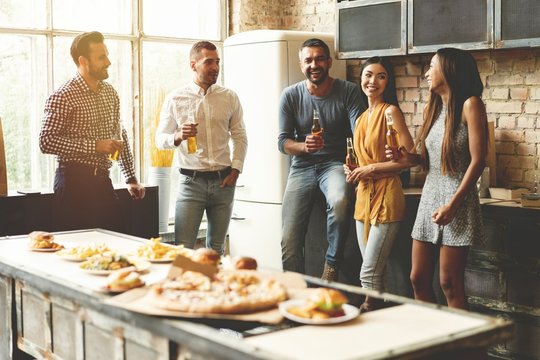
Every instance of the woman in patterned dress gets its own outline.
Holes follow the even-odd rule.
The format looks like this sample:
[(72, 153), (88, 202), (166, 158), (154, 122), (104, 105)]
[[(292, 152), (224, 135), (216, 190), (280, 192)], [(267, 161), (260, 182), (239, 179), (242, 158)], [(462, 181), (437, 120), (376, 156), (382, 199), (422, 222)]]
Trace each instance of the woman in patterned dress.
[[(394, 161), (408, 161), (411, 165), (422, 164), (427, 171), (426, 181), (424, 185), (417, 215), (413, 229), (412, 268), (410, 276), (416, 299), (435, 303), (435, 297), (432, 286), (435, 267), (439, 256), (440, 283), (449, 307), (467, 309), (464, 285), (464, 278), (466, 262), (470, 246), (484, 238), (481, 212), (476, 184), (484, 169), (487, 149), (487, 118), (484, 104), (481, 99), (483, 87), (474, 58), (467, 52), (453, 48), (442, 48), (435, 54), (425, 75), (429, 86), (430, 98), (424, 110), (424, 122), (419, 132), (418, 139), (419, 155), (411, 154), (404, 150), (400, 159)], [(391, 152), (387, 150), (387, 157), (391, 158)]]

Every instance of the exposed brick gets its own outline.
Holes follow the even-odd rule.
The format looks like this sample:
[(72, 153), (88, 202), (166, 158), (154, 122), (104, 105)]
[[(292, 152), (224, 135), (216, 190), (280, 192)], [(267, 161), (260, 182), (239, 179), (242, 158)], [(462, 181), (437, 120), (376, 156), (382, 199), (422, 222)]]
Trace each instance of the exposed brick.
[(413, 102), (403, 102), (400, 104), (401, 110), (405, 113), (414, 113), (415, 111), (415, 103)]
[(510, 98), (514, 100), (526, 100), (528, 96), (528, 88), (524, 87), (517, 87), (515, 88), (511, 88), (510, 91)]
[(540, 73), (533, 73), (535, 74), (530, 74), (526, 75), (524, 83), (527, 85), (536, 85), (540, 84)]
[(506, 100), (508, 99), (509, 89), (506, 87), (497, 87), (491, 89), (490, 98), (493, 99), (502, 100)]
[(525, 113), (530, 114), (539, 114), (540, 112), (540, 102), (536, 102), (530, 101), (525, 103)]
[(477, 60), (477, 65), (478, 69), (481, 74), (493, 74), (495, 69), (493, 60), (489, 59), (484, 59), (482, 60)]
[(422, 125), (424, 120), (423, 118), (423, 114), (420, 112), (421, 113), (414, 114), (412, 120), (413, 125), (417, 125), (418, 126)]
[(513, 59), (511, 58), (506, 58), (504, 59), (500, 58), (502, 59), (497, 59), (495, 63), (495, 72), (500, 74), (503, 73), (510, 73), (513, 67)]
[(495, 86), (502, 85), (500, 86), (520, 85), (524, 84), (524, 76), (522, 75), (508, 75), (500, 74), (498, 71), (496, 74), (487, 76), (487, 81), (485, 84), (490, 86)]
[(420, 99), (420, 89), (406, 89), (405, 92), (405, 100), (410, 101), (419, 101)]
[(528, 143), (540, 143), (540, 130), (533, 130), (529, 129), (525, 131), (525, 135), (524, 140)]
[(523, 128), (527, 129), (530, 128), (534, 128), (536, 123), (537, 123), (537, 118), (533, 116), (527, 116), (523, 115), (525, 116), (519, 116), (517, 119), (517, 127), (519, 128)]
[(397, 89), (396, 94), (398, 102), (400, 102), (404, 101), (405, 97), (405, 95), (404, 95), (406, 91), (402, 91), (398, 90)]
[(524, 139), (524, 131), (510, 130), (501, 130), (495, 129), (495, 140), (500, 141), (505, 141), (522, 142)]
[(517, 145), (517, 154), (520, 155), (524, 156), (529, 155), (536, 155), (536, 145), (526, 144), (527, 143), (522, 143)]
[(536, 59), (534, 58), (528, 58), (526, 59), (516, 60), (514, 64), (513, 71), (514, 73), (533, 72), (535, 69)]
[(534, 169), (535, 159), (533, 156), (516, 156), (500, 155), (498, 159), (498, 163), (503, 167), (508, 168), (530, 169)]
[(501, 116), (498, 121), (497, 126), (500, 129), (512, 129), (512, 131), (515, 127), (516, 122), (516, 118), (513, 116)]
[(422, 69), (422, 65), (418, 63), (416, 63), (408, 62), (406, 65), (407, 74), (409, 75), (416, 76), (420, 76), (423, 74)]
[(406, 66), (404, 65), (395, 65), (393, 69), (396, 77), (398, 76), (402, 76), (406, 75)]
[(500, 176), (502, 177), (501, 182), (505, 184), (509, 184), (509, 182), (518, 182), (523, 181), (523, 177), (524, 171), (520, 169), (512, 168), (514, 169), (509, 169), (501, 167), (501, 170), (503, 174)]
[(487, 113), (522, 113), (522, 102), (518, 101), (492, 101), (488, 100), (485, 102), (486, 108)]
[(418, 77), (410, 76), (399, 76), (401, 77), (396, 77), (396, 87), (400, 88), (413, 87), (418, 87)]
[(514, 154), (515, 152), (515, 144), (514, 142), (506, 141), (496, 141), (495, 145), (497, 154)]
[(540, 88), (531, 88), (530, 91), (530, 99), (535, 100), (536, 100), (540, 99)]

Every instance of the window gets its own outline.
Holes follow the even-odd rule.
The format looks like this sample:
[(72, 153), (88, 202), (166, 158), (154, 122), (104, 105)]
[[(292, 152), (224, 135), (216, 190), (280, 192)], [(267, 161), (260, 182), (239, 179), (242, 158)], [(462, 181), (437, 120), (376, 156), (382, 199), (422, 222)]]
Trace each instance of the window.
[[(188, 62), (188, 52), (194, 42), (201, 39), (213, 40), (221, 51), (226, 29), (226, 0), (220, 0), (95, 0), (91, 2), (79, 0), (1, 0), (0, 5), (0, 100), (0, 114), (4, 135), (8, 173), (8, 184), (10, 191), (23, 188), (32, 188), (52, 192), (55, 164), (55, 159), (51, 156), (41, 154), (38, 144), (38, 137), (41, 126), (44, 106), (47, 96), (76, 73), (76, 68), (69, 54), (69, 48), (74, 37), (81, 32), (96, 30), (104, 33), (112, 64), (109, 70), (110, 76), (108, 80), (118, 92), (121, 100), (121, 118), (133, 144), (137, 174), (143, 182), (150, 163), (149, 138), (158, 94), (164, 94), (182, 85), (192, 77)], [(113, 182), (121, 183), (121, 177), (117, 166), (112, 167)]]

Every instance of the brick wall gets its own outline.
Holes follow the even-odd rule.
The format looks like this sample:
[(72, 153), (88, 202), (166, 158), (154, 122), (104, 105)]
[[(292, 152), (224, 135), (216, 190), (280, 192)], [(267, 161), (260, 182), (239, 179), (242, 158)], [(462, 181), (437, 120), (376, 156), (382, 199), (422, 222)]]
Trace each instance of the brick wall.
[[(501, 186), (531, 186), (533, 175), (540, 167), (540, 49), (479, 51), (474, 53), (485, 88), (483, 96), (489, 120), (495, 123), (496, 162), (497, 184)], [(335, 32), (335, 0), (282, 0), (278, 1), (258, 0), (229, 0), (230, 16), (230, 24), (229, 29), (231, 34), (258, 29), (273, 29)], [(392, 61), (395, 66), (399, 102), (414, 137), (422, 121), (422, 110), (428, 95), (427, 84), (422, 78), (430, 61), (431, 55), (394, 57)], [(348, 60), (348, 80), (359, 83), (361, 60)]]

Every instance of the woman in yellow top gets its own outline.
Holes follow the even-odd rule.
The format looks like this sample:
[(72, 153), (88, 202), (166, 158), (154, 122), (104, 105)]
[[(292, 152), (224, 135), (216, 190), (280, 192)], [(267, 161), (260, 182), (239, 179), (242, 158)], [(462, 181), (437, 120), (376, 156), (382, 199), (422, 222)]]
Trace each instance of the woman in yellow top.
[[(411, 152), (414, 144), (397, 101), (395, 82), (392, 65), (385, 58), (371, 57), (364, 63), (361, 78), (361, 89), (367, 97), (368, 108), (356, 121), (353, 140), (359, 166), (352, 168), (345, 166), (347, 182), (357, 184), (356, 191), (355, 217), (358, 240), (363, 259), (360, 275), (362, 287), (384, 292), (384, 278), (387, 259), (399, 230), (399, 226), (405, 215), (405, 201), (399, 174), (406, 166), (387, 159), (385, 151), (387, 127), (387, 119), (392, 119), (394, 128), (397, 132), (400, 145)], [(377, 299), (367, 297), (361, 308), (362, 312), (373, 310), (381, 305)]]

